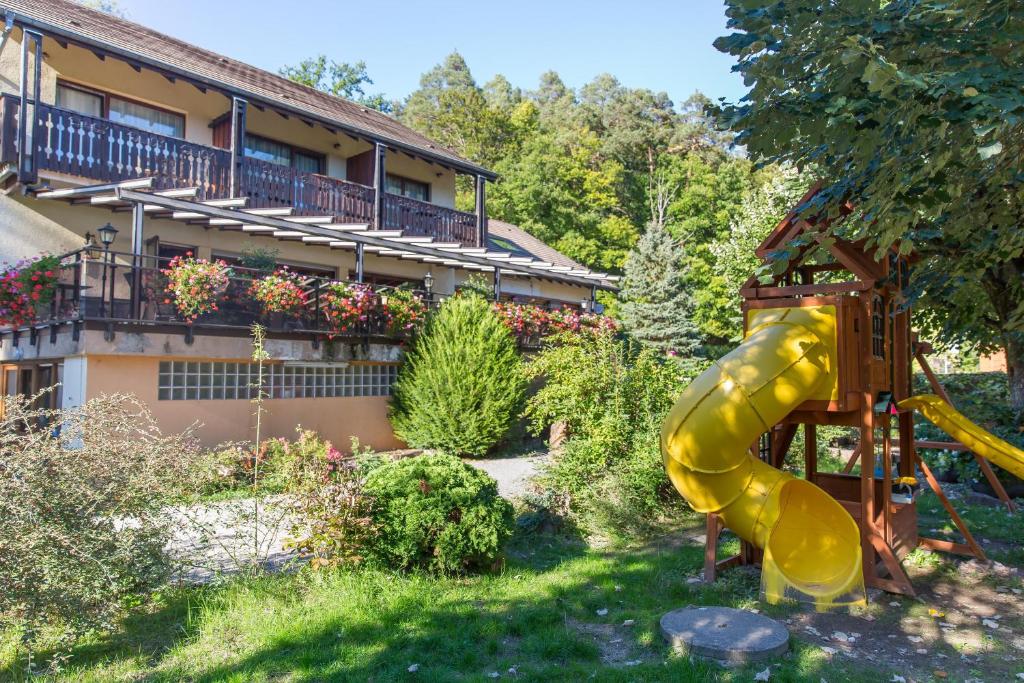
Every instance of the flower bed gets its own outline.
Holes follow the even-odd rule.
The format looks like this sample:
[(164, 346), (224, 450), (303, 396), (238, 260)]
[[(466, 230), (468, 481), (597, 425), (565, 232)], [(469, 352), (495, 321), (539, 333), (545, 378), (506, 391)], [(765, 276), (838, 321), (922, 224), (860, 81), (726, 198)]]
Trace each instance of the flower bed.
[(18, 327), (34, 323), (38, 318), (38, 311), (49, 304), (55, 296), (60, 260), (57, 256), (44, 255), (35, 259), (22, 260), (8, 267), (0, 275), (0, 325)]
[(283, 269), (253, 282), (249, 289), (250, 294), (261, 306), (265, 313), (277, 313), (292, 316), (299, 316), (306, 308), (308, 301), (307, 295), (300, 284), (296, 275)]
[[(195, 322), (200, 316), (217, 310), (229, 285), (232, 271), (223, 260), (211, 261), (204, 259), (196, 259), (189, 253), (184, 257), (178, 256), (172, 259), (166, 268), (161, 271), (168, 279), (166, 290), (172, 297), (179, 314), (189, 323)], [(167, 299), (164, 303), (171, 303), (171, 299)]]

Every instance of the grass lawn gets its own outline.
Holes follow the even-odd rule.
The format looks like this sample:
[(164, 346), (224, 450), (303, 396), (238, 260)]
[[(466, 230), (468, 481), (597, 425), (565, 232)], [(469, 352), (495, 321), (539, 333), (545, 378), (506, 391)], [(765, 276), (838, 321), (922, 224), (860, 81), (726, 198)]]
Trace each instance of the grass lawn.
[[(595, 548), (575, 539), (547, 534), (519, 534), (510, 545), (507, 564), (500, 573), (483, 577), (441, 579), (370, 571), (307, 572), (232, 581), (220, 587), (180, 589), (163, 594), (154, 609), (129, 619), (117, 634), (79, 644), (57, 679), (80, 681), (394, 681), (587, 680), (610, 681), (749, 681), (765, 666), (728, 669), (670, 654), (657, 631), (658, 618), (667, 610), (692, 604), (714, 604), (761, 609), (787, 622), (794, 635), (792, 652), (771, 668), (772, 681), (889, 681), (895, 672), (911, 680), (959, 680), (975, 675), (984, 680), (1007, 680), (1024, 667), (1014, 663), (1011, 634), (1024, 632), (1024, 619), (1006, 616), (1001, 623), (1011, 633), (1002, 641), (962, 626), (957, 636), (976, 635), (974, 650), (959, 650), (946, 633), (919, 627), (936, 621), (927, 612), (942, 593), (932, 587), (951, 587), (976, 595), (984, 583), (987, 591), (1021, 589), (1020, 577), (960, 582), (954, 565), (942, 555), (914, 561), (913, 574), (925, 587), (920, 600), (892, 600), (881, 594), (866, 611), (821, 616), (805, 606), (770, 607), (758, 602), (759, 579), (756, 571), (734, 569), (712, 586), (687, 581), (698, 576), (702, 560), (701, 519), (690, 515), (669, 535), (644, 544)], [(1007, 514), (978, 508), (967, 511), (980, 535), (994, 540), (1021, 535), (1020, 517), (1007, 524)], [(0, 641), (0, 679), (16, 679), (13, 643)], [(920, 633), (929, 655), (901, 661), (908, 634)], [(828, 642), (833, 629), (864, 633), (861, 648)], [(922, 529), (941, 523), (924, 501)], [(1000, 599), (1017, 597), (1008, 591)]]

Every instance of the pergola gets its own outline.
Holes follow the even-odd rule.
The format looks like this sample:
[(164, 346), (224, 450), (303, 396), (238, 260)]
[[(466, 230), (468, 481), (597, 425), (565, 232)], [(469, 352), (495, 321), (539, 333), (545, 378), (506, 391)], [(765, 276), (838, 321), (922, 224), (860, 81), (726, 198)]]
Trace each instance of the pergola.
[(501, 295), (501, 275), (539, 278), (589, 288), (593, 299), (597, 290), (614, 290), (618, 277), (585, 269), (556, 264), (527, 256), (519, 256), (507, 251), (496, 251), (483, 247), (467, 247), (455, 242), (439, 242), (428, 236), (406, 236), (399, 230), (373, 230), (369, 224), (337, 223), (332, 216), (294, 216), (292, 207), (247, 209), (247, 197), (196, 201), (198, 188), (152, 191), (152, 177), (114, 183), (38, 191), (35, 198), (79, 205), (89, 205), (132, 214), (131, 253), (137, 278), (142, 261), (144, 243), (143, 230), (146, 219), (165, 219), (227, 231), (235, 231), (316, 246), (353, 251), (356, 258), (356, 280), (362, 282), (364, 257), (366, 253), (473, 271), (493, 273), (495, 299)]

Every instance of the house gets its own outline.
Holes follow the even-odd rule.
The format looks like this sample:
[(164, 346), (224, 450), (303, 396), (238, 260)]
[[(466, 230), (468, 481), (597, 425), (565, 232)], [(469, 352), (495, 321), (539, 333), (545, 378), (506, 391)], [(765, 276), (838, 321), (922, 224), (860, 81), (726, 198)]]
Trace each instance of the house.
[[(51, 299), (26, 320), (8, 320), (0, 330), (0, 392), (26, 395), (59, 384), (43, 401), (69, 408), (102, 393), (131, 392), (145, 400), (164, 430), (179, 430), (200, 421), (198, 435), (207, 445), (251, 436), (253, 380), (250, 328), (255, 321), (267, 326), (266, 435), (289, 436), (299, 422), (345, 447), (351, 435), (377, 448), (396, 445), (387, 418), (387, 398), (399, 364), (403, 334), (377, 312), (350, 326), (332, 325), (322, 306), (338, 283), (358, 284), (385, 305), (394, 287), (410, 288), (430, 303), (448, 295), (470, 276), (485, 277), (495, 297), (545, 306), (588, 308), (598, 289), (612, 289), (614, 277), (589, 271), (515, 226), (486, 217), (485, 192), (495, 174), (374, 110), (318, 91), (125, 20), (63, 0), (0, 0), (0, 214), (0, 258), (9, 262), (46, 253), (60, 257)], [(167, 291), (166, 269), (174, 257), (222, 260), (233, 268), (217, 309), (190, 320)], [(285, 267), (304, 293), (302, 310), (286, 315), (269, 314), (253, 301), (251, 284), (265, 272), (247, 267), (270, 260), (269, 271)], [(476, 200), (473, 213), (456, 209), (456, 176), (469, 176)]]

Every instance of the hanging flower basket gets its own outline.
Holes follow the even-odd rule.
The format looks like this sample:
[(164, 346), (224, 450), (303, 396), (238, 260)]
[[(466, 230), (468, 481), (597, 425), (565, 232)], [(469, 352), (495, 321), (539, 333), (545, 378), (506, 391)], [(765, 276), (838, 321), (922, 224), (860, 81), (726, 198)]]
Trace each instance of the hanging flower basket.
[(265, 314), (280, 314), (297, 317), (305, 311), (308, 301), (307, 294), (302, 287), (296, 275), (285, 270), (280, 270), (270, 275), (253, 281), (248, 292), (262, 307)]
[(22, 260), (6, 268), (0, 275), (0, 326), (19, 327), (32, 324), (38, 320), (40, 310), (44, 309), (54, 300), (59, 274), (60, 260), (57, 256), (47, 255), (32, 259)]
[(411, 290), (398, 288), (380, 294), (381, 311), (387, 326), (387, 332), (391, 335), (402, 335), (407, 334), (423, 323), (427, 313), (427, 306), (421, 297)]
[(377, 298), (372, 289), (368, 285), (356, 283), (332, 282), (325, 287), (320, 296), (325, 317), (332, 332), (337, 333), (349, 331), (367, 322), (376, 307)]
[[(202, 315), (219, 310), (219, 306), (229, 285), (232, 271), (223, 260), (211, 261), (193, 258), (190, 253), (184, 257), (178, 256), (172, 259), (166, 268), (161, 271), (168, 279), (166, 290), (173, 300), (179, 314), (186, 322), (193, 323)], [(164, 301), (170, 303), (170, 299)]]

